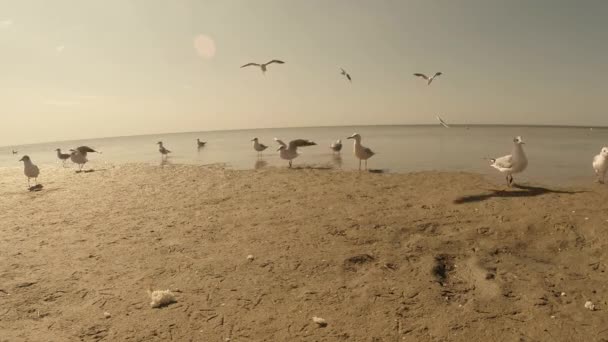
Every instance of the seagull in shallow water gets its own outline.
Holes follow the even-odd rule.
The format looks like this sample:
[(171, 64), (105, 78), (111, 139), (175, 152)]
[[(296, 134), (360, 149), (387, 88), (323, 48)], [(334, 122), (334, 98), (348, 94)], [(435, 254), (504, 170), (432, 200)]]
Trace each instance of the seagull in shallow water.
[(289, 161), (289, 167), (292, 168), (292, 160), (298, 157), (297, 147), (312, 146), (317, 144), (309, 140), (302, 139), (298, 139), (290, 141), (288, 145), (278, 138), (273, 139), (281, 146), (276, 150), (280, 152), (280, 158), (284, 159)]
[(372, 157), (375, 153), (370, 149), (361, 145), (361, 140), (362, 138), (360, 134), (356, 133), (354, 133), (354, 134), (347, 138), (348, 139), (354, 139), (354, 152), (355, 156), (359, 159), (359, 170), (361, 170), (361, 161), (365, 159), (365, 168), (367, 171), (367, 160)]
[(18, 151), (14, 150), (12, 150), (12, 154), (14, 155), (18, 154)]
[(203, 141), (199, 141), (201, 140), (197, 138), (197, 144), (198, 148), (201, 148), (205, 146), (206, 144), (207, 143)]
[(78, 164), (79, 168), (79, 172), (81, 172), (84, 166), (88, 161), (87, 156), (88, 153), (101, 153), (87, 146), (81, 146), (74, 149), (69, 150), (71, 151), (70, 158), (72, 162)]
[(161, 157), (164, 158), (166, 158), (169, 153), (171, 153), (171, 151), (167, 149), (163, 146), (163, 142), (161, 141), (157, 142), (157, 143), (159, 146), (159, 152), (161, 153)]
[(442, 75), (442, 72), (437, 72), (431, 77), (429, 77), (422, 73), (414, 73), (413, 75), (424, 79), (427, 80), (427, 85), (430, 85), (435, 78)]
[(32, 162), (29, 156), (25, 155), (18, 161), (22, 161), (24, 164), (24, 173), (27, 178), (28, 186), (28, 188), (32, 188), (30, 186), (30, 179), (34, 177), (35, 183), (36, 186), (37, 184), (37, 176), (38, 178), (40, 172), (38, 167), (32, 163)]
[(341, 75), (343, 75), (350, 81), (348, 82), (352, 82), (352, 80), (350, 74), (347, 73), (344, 69), (340, 68), (341, 72)]
[(442, 126), (446, 128), (450, 128), (450, 127), (441, 117), (437, 115), (438, 116), (436, 116), (439, 122)]
[(255, 66), (260, 67), (261, 70), (264, 74), (267, 70), (267, 66), (273, 63), (282, 64), (286, 63), (285, 62), (280, 60), (274, 59), (264, 64), (252, 63), (248, 63), (240, 67), (242, 68), (250, 66)]
[(523, 149), (523, 145), (524, 143), (521, 136), (518, 136), (513, 139), (514, 146), (511, 154), (497, 158), (490, 158), (491, 166), (501, 172), (506, 174), (507, 187), (511, 187), (513, 180), (512, 174), (523, 172), (526, 168), (528, 164), (528, 161)]
[(57, 152), (57, 156), (59, 160), (61, 160), (63, 165), (65, 166), (66, 161), (69, 159), (70, 159), (70, 154), (66, 154), (62, 153), (60, 148), (57, 148), (55, 151)]
[(594, 157), (592, 165), (594, 170), (597, 177), (598, 182), (603, 184), (604, 182), (606, 172), (608, 169), (608, 147), (603, 147), (599, 154)]
[(335, 153), (340, 153), (340, 152), (342, 148), (342, 144), (340, 139), (330, 145), (331, 150)]
[(259, 143), (259, 141), (257, 137), (256, 137), (251, 140), (253, 143), (253, 147), (255, 151), (257, 151), (259, 157), (265, 149), (267, 149), (267, 146), (263, 144)]

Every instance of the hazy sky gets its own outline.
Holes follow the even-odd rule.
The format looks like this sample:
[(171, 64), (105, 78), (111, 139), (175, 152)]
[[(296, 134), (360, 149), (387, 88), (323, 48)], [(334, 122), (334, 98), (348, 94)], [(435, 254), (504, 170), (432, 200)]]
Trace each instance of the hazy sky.
[[(436, 112), (452, 123), (498, 123), (608, 125), (606, 76), (608, 71), (608, 1), (540, 0), (447, 0), (443, 1), (315, 0), (98, 0), (0, 0), (0, 145), (81, 138), (186, 131), (295, 126), (434, 123)], [(249, 61), (265, 61), (275, 58), (286, 61), (285, 65), (271, 65), (265, 76), (257, 69), (238, 68)], [(430, 86), (412, 76), (413, 72), (433, 73), (440, 70), (445, 74)], [(338, 73), (342, 66), (354, 77), (350, 85)]]

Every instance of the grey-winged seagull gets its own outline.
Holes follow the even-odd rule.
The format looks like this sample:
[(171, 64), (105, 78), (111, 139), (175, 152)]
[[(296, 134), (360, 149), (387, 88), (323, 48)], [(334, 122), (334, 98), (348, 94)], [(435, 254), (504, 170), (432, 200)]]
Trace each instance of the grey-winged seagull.
[(592, 165), (596, 175), (598, 179), (598, 182), (603, 184), (604, 182), (606, 172), (608, 169), (608, 147), (603, 147), (598, 155), (594, 157)]
[(526, 168), (528, 164), (528, 161), (523, 149), (523, 145), (524, 143), (521, 136), (517, 136), (512, 140), (514, 145), (511, 154), (497, 158), (490, 158), (491, 166), (501, 172), (506, 174), (507, 187), (511, 187), (513, 180), (513, 174), (523, 172)]
[(345, 76), (348, 80), (349, 82), (353, 82), (352, 81), (350, 74), (349, 74), (342, 68), (340, 68), (341, 72), (341, 75)]
[(267, 149), (267, 146), (263, 144), (259, 143), (259, 139), (256, 137), (251, 140), (253, 143), (253, 147), (255, 151), (257, 151), (259, 157), (265, 149)]
[(27, 178), (28, 186), (28, 188), (32, 188), (30, 186), (30, 179), (33, 177), (37, 186), (37, 176), (38, 178), (40, 172), (38, 167), (34, 164), (32, 162), (29, 156), (25, 155), (18, 161), (22, 161), (24, 164), (24, 173)]
[(361, 170), (361, 161), (365, 159), (365, 168), (367, 171), (367, 160), (372, 157), (375, 153), (370, 149), (366, 147), (365, 147), (361, 144), (361, 140), (362, 138), (360, 134), (356, 133), (354, 133), (354, 134), (347, 138), (348, 139), (354, 139), (354, 152), (355, 156), (359, 159), (359, 170)]
[(450, 127), (441, 117), (437, 115), (438, 116), (436, 116), (439, 122), (442, 126), (446, 128), (450, 128)]
[(292, 168), (292, 160), (298, 157), (297, 147), (312, 146), (317, 144), (309, 140), (302, 139), (298, 139), (290, 141), (288, 145), (278, 138), (273, 139), (281, 146), (276, 150), (280, 152), (280, 158), (284, 159), (289, 161), (289, 167)]
[(88, 153), (101, 153), (87, 146), (81, 146), (74, 149), (69, 150), (71, 151), (70, 158), (72, 162), (78, 164), (79, 168), (79, 172), (81, 172), (84, 166), (88, 161), (87, 156)]
[(206, 144), (206, 142), (202, 141), (201, 142), (199, 138), (197, 138), (197, 147), (200, 148), (204, 147)]
[(442, 72), (437, 72), (431, 77), (429, 77), (422, 73), (414, 73), (413, 75), (424, 79), (427, 80), (427, 85), (430, 85), (435, 78), (442, 75)]
[(247, 67), (250, 66), (255, 66), (260, 67), (260, 68), (263, 74), (264, 73), (267, 71), (267, 66), (274, 63), (280, 64), (284, 64), (285, 62), (280, 60), (274, 59), (264, 64), (254, 63), (248, 63), (244, 65), (241, 66), (241, 68)]
[(340, 139), (338, 139), (338, 140), (334, 142), (330, 145), (330, 149), (335, 153), (340, 153), (340, 152), (342, 148), (342, 143)]
[(166, 158), (169, 153), (171, 153), (171, 151), (165, 148), (162, 141), (157, 142), (157, 143), (159, 146), (159, 152), (161, 153), (161, 157), (164, 158)]
[(61, 160), (63, 165), (65, 166), (66, 161), (69, 159), (70, 159), (70, 154), (68, 154), (62, 153), (60, 148), (57, 148), (55, 151), (57, 152), (57, 156), (59, 160)]

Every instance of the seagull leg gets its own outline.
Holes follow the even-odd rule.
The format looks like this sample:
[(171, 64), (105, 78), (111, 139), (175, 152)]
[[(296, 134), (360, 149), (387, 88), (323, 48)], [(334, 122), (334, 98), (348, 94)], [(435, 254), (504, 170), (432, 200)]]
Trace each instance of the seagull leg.
[(365, 161), (365, 170), (367, 171), (368, 170), (367, 159)]
[(359, 161), (359, 171), (361, 171), (361, 158)]
[(293, 167), (292, 166), (292, 162), (290, 159), (289, 164), (289, 168)]

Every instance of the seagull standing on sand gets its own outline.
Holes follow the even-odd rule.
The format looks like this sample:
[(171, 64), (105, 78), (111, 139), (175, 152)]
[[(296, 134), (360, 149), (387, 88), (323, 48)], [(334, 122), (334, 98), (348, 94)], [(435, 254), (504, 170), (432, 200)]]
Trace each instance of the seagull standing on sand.
[(281, 145), (277, 151), (280, 151), (280, 158), (284, 159), (289, 161), (289, 167), (292, 168), (292, 160), (298, 157), (297, 147), (313, 146), (317, 144), (309, 140), (299, 139), (293, 140), (289, 142), (289, 145), (287, 145), (281, 140), (277, 138), (273, 138), (277, 143)]
[(354, 133), (353, 135), (347, 138), (348, 139), (354, 139), (354, 152), (355, 156), (359, 159), (359, 170), (361, 170), (361, 161), (365, 159), (365, 168), (367, 171), (367, 160), (372, 157), (375, 153), (370, 149), (361, 145), (361, 135), (357, 133)]
[(442, 72), (437, 72), (431, 77), (426, 76), (425, 74), (419, 73), (415, 73), (412, 75), (419, 77), (423, 78), (423, 79), (427, 80), (427, 85), (430, 85), (435, 78), (442, 75)]
[(340, 152), (342, 148), (342, 144), (340, 139), (330, 145), (331, 150), (335, 153), (340, 153)]
[(267, 146), (263, 144), (260, 144), (258, 138), (256, 137), (251, 140), (253, 143), (253, 147), (255, 151), (257, 151), (259, 157), (265, 149), (267, 149)]
[(603, 184), (604, 182), (606, 172), (608, 169), (608, 147), (603, 147), (599, 154), (594, 157), (592, 165), (597, 177), (598, 177), (598, 182)]
[(197, 144), (198, 148), (201, 148), (205, 146), (206, 142), (199, 141), (201, 140), (197, 138)]
[(157, 143), (159, 146), (159, 152), (161, 153), (161, 157), (164, 158), (166, 158), (169, 153), (171, 153), (171, 151), (167, 149), (163, 146), (163, 142), (161, 141), (157, 142)]
[(29, 156), (25, 155), (18, 161), (22, 161), (24, 164), (24, 173), (27, 178), (28, 186), (29, 189), (30, 187), (30, 179), (34, 177), (36, 185), (37, 185), (37, 176), (38, 178), (40, 172), (38, 167), (32, 163), (32, 162)]
[(70, 158), (72, 162), (78, 164), (79, 168), (79, 172), (81, 172), (84, 166), (88, 161), (87, 156), (88, 153), (101, 153), (87, 146), (81, 146), (74, 149), (69, 150), (71, 151)]
[(57, 148), (56, 150), (58, 159), (62, 161), (63, 166), (65, 166), (66, 161), (69, 159), (70, 159), (70, 154), (66, 154), (62, 153), (60, 148)]
[(353, 82), (352, 81), (350, 74), (347, 73), (344, 69), (340, 68), (341, 72), (341, 75), (343, 75), (347, 78), (349, 82)]
[(436, 116), (439, 122), (442, 126), (446, 128), (450, 128), (450, 127), (442, 118), (437, 115), (438, 116)]
[(513, 149), (511, 154), (502, 157), (490, 159), (492, 168), (493, 167), (502, 173), (506, 173), (507, 186), (510, 188), (513, 182), (513, 178), (512, 174), (523, 172), (526, 168), (528, 164), (528, 161), (523, 149), (523, 145), (524, 143), (520, 135), (513, 139), (514, 144)]
[(261, 70), (264, 75), (267, 70), (267, 66), (273, 63), (282, 64), (286, 63), (285, 62), (280, 60), (275, 59), (263, 64), (253, 63), (249, 63), (242, 66), (240, 67), (243, 68), (249, 66), (255, 66), (260, 67)]

